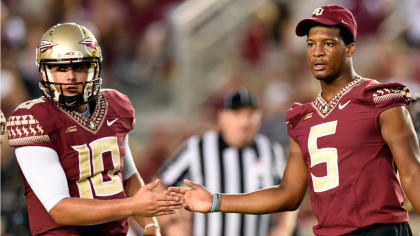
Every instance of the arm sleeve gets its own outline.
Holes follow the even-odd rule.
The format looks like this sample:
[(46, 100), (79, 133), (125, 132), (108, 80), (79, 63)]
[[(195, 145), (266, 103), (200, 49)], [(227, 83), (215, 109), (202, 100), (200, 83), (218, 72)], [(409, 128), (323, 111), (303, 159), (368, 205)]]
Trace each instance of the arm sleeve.
[(70, 197), (66, 176), (59, 160), (57, 152), (51, 148), (38, 146), (26, 146), (22, 147), (16, 148), (15, 152), (17, 160), (24, 176), (35, 194), (48, 212), (62, 199)]
[(127, 180), (129, 178), (137, 172), (137, 169), (132, 156), (131, 151), (129, 147), (128, 140), (128, 133), (127, 135), (123, 141), (123, 145), (125, 149), (124, 164), (123, 168), (121, 172), (123, 180)]

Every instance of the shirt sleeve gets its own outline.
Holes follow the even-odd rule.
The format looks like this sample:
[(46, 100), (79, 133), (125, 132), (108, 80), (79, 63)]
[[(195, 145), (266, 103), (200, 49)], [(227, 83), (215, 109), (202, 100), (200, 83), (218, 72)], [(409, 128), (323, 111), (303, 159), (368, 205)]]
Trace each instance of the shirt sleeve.
[(63, 122), (58, 119), (56, 115), (51, 116), (51, 112), (56, 112), (53, 109), (53, 105), (46, 105), (44, 99), (35, 99), (19, 105), (16, 109), (8, 118), (6, 125), (7, 128), (9, 145), (13, 147), (34, 146), (41, 146), (50, 148), (56, 150), (55, 145), (56, 139), (51, 139), (51, 137), (57, 137), (54, 133), (63, 126)]
[(123, 145), (125, 149), (124, 164), (123, 168), (121, 172), (123, 180), (127, 180), (129, 178), (137, 172), (137, 169), (130, 150), (128, 142), (128, 133), (127, 135), (123, 141)]
[(48, 212), (61, 200), (70, 196), (67, 180), (64, 170), (61, 166), (57, 152), (51, 148), (39, 146), (24, 146), (22, 147), (16, 148), (15, 152), (17, 160), (24, 176), (35, 194)]
[(401, 84), (395, 84), (384, 84), (389, 86), (385, 87), (382, 84), (382, 87), (374, 89), (373, 88), (371, 92), (376, 111), (374, 117), (374, 122), (375, 126), (378, 126), (377, 121), (380, 114), (384, 111), (397, 106), (403, 106), (408, 107), (412, 100), (411, 95), (408, 88)]
[(295, 125), (296, 127), (300, 119), (300, 114), (303, 107), (303, 105), (299, 103), (294, 103), (291, 108), (286, 113), (286, 124), (288, 132), (289, 137), (293, 138), (295, 141), (297, 140), (296, 135), (294, 131)]

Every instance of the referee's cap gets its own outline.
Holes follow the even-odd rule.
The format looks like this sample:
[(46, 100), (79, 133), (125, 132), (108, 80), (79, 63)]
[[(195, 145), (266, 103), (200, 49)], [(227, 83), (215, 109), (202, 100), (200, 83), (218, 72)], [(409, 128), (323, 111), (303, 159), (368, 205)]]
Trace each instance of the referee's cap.
[(241, 88), (241, 89), (229, 92), (225, 97), (224, 100), (223, 109), (229, 109), (233, 110), (246, 106), (252, 107), (258, 109), (259, 107), (257, 98), (255, 95), (245, 88)]

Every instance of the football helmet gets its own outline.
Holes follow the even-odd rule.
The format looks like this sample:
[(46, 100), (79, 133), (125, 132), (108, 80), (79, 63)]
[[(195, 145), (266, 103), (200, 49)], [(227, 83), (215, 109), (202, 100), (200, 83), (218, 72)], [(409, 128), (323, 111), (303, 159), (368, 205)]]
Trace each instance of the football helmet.
[[(36, 49), (36, 62), (41, 80), (39, 84), (41, 90), (44, 95), (50, 102), (61, 105), (71, 107), (79, 106), (87, 103), (93, 100), (98, 96), (102, 82), (100, 75), (101, 70), (100, 65), (102, 61), (102, 55), (101, 50), (94, 35), (86, 27), (73, 23), (66, 23), (56, 25), (49, 29), (43, 36), (40, 41), (39, 45)], [(53, 80), (50, 65), (74, 64), (76, 63), (87, 63), (89, 68), (88, 71), (88, 78), (86, 82), (66, 83), (58, 83)], [(83, 85), (83, 93), (75, 96), (64, 96), (62, 86), (65, 85)]]

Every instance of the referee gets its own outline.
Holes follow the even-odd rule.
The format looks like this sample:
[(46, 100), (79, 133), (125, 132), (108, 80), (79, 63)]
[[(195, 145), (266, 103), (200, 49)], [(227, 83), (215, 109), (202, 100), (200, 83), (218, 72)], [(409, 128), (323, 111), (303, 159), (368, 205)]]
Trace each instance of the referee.
[[(218, 114), (219, 130), (209, 130), (201, 136), (191, 136), (159, 170), (160, 178), (163, 184), (167, 186), (177, 186), (184, 185), (182, 181), (186, 178), (203, 185), (213, 192), (234, 193), (245, 193), (280, 184), (286, 164), (281, 145), (263, 135), (257, 134), (261, 121), (261, 113), (255, 96), (244, 88), (229, 94), (225, 97), (223, 108)], [(296, 212), (285, 212), (275, 216), (275, 220), (269, 215), (248, 215), (232, 213), (215, 213), (211, 214), (193, 213), (193, 227), (178, 227), (177, 230), (166, 230), (165, 234), (171, 236), (171, 232), (177, 231), (176, 235), (180, 235), (179, 228), (183, 228), (189, 232), (183, 232), (182, 235), (207, 236), (256, 236), (279, 235), (292, 235), (296, 221)], [(170, 224), (182, 224), (180, 220), (172, 220)], [(161, 222), (162, 228), (170, 228), (167, 223)], [(275, 224), (270, 228), (272, 219)]]

